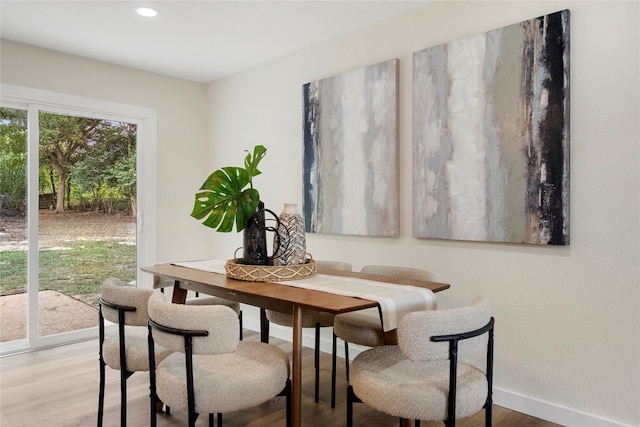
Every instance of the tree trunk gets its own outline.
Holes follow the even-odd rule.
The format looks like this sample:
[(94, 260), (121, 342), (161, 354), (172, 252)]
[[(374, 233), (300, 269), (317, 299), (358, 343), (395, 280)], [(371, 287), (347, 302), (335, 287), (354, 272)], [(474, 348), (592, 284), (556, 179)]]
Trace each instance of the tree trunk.
[(56, 208), (55, 213), (63, 213), (65, 210), (64, 206), (65, 192), (66, 187), (65, 183), (66, 179), (64, 170), (61, 168), (56, 168), (58, 173), (58, 184), (56, 202)]
[(50, 166), (49, 171), (49, 177), (51, 189), (51, 194), (56, 193), (56, 187), (54, 177), (54, 173), (52, 168)]
[(71, 178), (69, 178), (66, 182), (66, 199), (65, 197), (67, 204), (67, 210), (71, 210), (71, 187), (72, 183), (71, 182)]
[(131, 203), (132, 215), (133, 217), (137, 217), (137, 198), (134, 196), (132, 196), (131, 199)]

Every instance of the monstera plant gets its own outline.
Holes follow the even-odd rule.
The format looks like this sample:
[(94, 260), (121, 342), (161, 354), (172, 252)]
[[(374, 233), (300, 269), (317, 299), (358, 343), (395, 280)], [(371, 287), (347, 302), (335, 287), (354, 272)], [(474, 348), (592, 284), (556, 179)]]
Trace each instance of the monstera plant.
[(191, 216), (199, 220), (205, 219), (202, 224), (221, 232), (232, 232), (234, 222), (238, 233), (246, 227), (248, 219), (256, 213), (260, 202), (260, 194), (253, 186), (252, 178), (262, 173), (258, 169), (258, 165), (267, 152), (266, 147), (259, 145), (254, 147), (253, 154), (248, 151), (244, 161), (244, 167), (224, 167), (213, 172), (206, 180), (195, 195), (195, 201)]

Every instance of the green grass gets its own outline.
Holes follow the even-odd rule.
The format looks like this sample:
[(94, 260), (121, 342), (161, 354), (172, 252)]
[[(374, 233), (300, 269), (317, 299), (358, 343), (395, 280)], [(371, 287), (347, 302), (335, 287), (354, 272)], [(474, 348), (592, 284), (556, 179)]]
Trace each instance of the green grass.
[[(72, 244), (66, 248), (57, 250), (45, 249), (40, 250), (39, 269), (39, 290), (54, 290), (94, 302), (98, 295), (101, 282), (108, 277), (117, 277), (125, 283), (136, 281), (136, 247), (109, 241), (83, 241)], [(27, 276), (27, 251), (5, 251), (0, 253), (0, 295), (8, 295), (26, 292)]]

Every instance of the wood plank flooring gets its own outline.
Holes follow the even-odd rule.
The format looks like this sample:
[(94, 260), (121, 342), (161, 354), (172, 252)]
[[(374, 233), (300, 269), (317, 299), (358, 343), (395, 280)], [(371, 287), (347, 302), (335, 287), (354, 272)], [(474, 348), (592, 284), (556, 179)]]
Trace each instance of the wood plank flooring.
[[(93, 340), (54, 348), (4, 357), (0, 359), (0, 426), (5, 427), (19, 427), (92, 426), (96, 423), (99, 377), (97, 340)], [(320, 401), (316, 404), (313, 398), (314, 376), (312, 349), (305, 348), (303, 352), (303, 393), (302, 410), (304, 427), (336, 427), (346, 425), (346, 381), (344, 377), (344, 362), (339, 358), (337, 387), (338, 391), (336, 409), (330, 409), (330, 388), (331, 356), (321, 353), (321, 368)], [(284, 398), (279, 397), (256, 408), (224, 415), (224, 427), (254, 426), (267, 427), (285, 425), (285, 405)], [(128, 379), (128, 426), (147, 426), (149, 422), (148, 373), (136, 373)], [(120, 392), (118, 372), (107, 367), (104, 426), (118, 426), (120, 418)], [(557, 425), (494, 405), (494, 427), (557, 427)], [(399, 425), (397, 419), (380, 413), (361, 403), (354, 405), (354, 422), (355, 426), (378, 427), (390, 427)], [(170, 415), (158, 413), (158, 427), (187, 426), (187, 415), (180, 411), (172, 410)], [(475, 416), (460, 420), (457, 425), (461, 427), (484, 426), (484, 412)], [(271, 343), (290, 353), (291, 343), (272, 338)], [(259, 335), (252, 331), (245, 331), (245, 340), (259, 340)], [(208, 426), (208, 417), (202, 414), (197, 421), (197, 426)], [(442, 423), (422, 422), (423, 427), (442, 427)]]

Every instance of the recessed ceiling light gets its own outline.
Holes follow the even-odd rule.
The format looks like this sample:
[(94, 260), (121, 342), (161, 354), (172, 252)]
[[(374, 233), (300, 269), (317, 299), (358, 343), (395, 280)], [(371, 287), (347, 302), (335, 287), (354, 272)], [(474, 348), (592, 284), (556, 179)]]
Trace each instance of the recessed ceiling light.
[(145, 7), (137, 7), (136, 12), (140, 15), (146, 17), (153, 17), (157, 16), (159, 12), (156, 10), (151, 8)]

